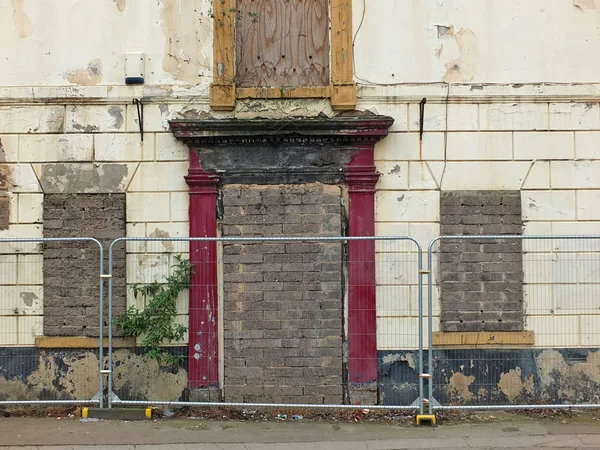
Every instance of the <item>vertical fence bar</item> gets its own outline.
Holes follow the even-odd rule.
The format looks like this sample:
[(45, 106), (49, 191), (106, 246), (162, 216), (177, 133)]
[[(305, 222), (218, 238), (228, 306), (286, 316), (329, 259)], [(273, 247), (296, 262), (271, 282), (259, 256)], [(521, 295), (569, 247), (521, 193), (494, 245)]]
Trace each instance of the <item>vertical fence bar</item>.
[(109, 409), (112, 408), (113, 398), (112, 400), (113, 386), (113, 319), (113, 273), (114, 275), (113, 266), (113, 260), (114, 246), (120, 242), (124, 241), (126, 238), (118, 238), (110, 244), (109, 251), (109, 259), (108, 263), (109, 267), (108, 307), (108, 356), (107, 369), (108, 373), (107, 382), (107, 404)]
[(99, 278), (100, 284), (99, 289), (100, 295), (99, 316), (99, 407), (104, 409), (104, 375), (103, 371), (104, 363), (104, 347), (103, 343), (104, 335), (104, 248), (100, 242), (100, 259)]
[(433, 414), (433, 387), (434, 379), (433, 356), (433, 317), (432, 319), (433, 311), (433, 279), (434, 275), (433, 270), (433, 247), (439, 238), (437, 238), (429, 244), (427, 257), (428, 259), (428, 290), (427, 301), (428, 307), (427, 324), (428, 322), (427, 330), (428, 342), (427, 369), (430, 376), (428, 379), (428, 413), (429, 415)]
[(419, 413), (424, 414), (424, 370), (423, 372), (424, 364), (423, 339), (424, 332), (423, 327), (423, 275), (424, 277), (423, 268), (422, 250), (417, 242), (419, 254), (418, 255), (418, 269), (419, 273), (418, 278), (418, 329), (419, 337), (418, 335), (419, 345)]

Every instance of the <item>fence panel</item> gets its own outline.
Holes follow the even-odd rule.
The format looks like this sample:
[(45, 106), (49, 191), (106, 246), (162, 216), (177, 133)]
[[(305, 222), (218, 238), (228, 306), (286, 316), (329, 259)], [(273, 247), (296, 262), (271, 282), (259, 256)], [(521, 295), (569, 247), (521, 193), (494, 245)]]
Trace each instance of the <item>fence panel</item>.
[(600, 402), (600, 326), (600, 236), (441, 236), (430, 243), (428, 255), (429, 276), (428, 297), (429, 310), (439, 310), (439, 316), (428, 314), (429, 347), (427, 354), (427, 370), (434, 378), (428, 386), (429, 410), (446, 409), (483, 409), (597, 407)]
[[(103, 307), (103, 248), (99, 241), (91, 238), (0, 238), (0, 405), (85, 404), (102, 404), (103, 379), (100, 373), (103, 350), (99, 343), (105, 330), (102, 325)], [(75, 340), (80, 344), (86, 341), (86, 345), (72, 345)]]
[[(109, 355), (110, 385), (113, 392), (109, 405), (182, 405), (334, 407), (356, 408), (358, 402), (365, 407), (418, 409), (420, 402), (422, 286), (421, 277), (422, 253), (417, 242), (407, 237), (358, 238), (340, 237), (237, 237), (233, 238), (123, 238), (112, 242), (109, 253), (109, 272), (113, 272), (113, 253), (126, 247), (127, 290), (119, 294), (110, 283), (109, 300), (112, 322)], [(161, 302), (170, 303), (168, 314), (150, 314)], [(135, 336), (136, 348), (123, 348), (116, 343)], [(113, 308), (126, 296), (127, 313)], [(186, 284), (188, 266), (191, 270), (190, 284)], [(128, 373), (137, 366), (135, 374)]]

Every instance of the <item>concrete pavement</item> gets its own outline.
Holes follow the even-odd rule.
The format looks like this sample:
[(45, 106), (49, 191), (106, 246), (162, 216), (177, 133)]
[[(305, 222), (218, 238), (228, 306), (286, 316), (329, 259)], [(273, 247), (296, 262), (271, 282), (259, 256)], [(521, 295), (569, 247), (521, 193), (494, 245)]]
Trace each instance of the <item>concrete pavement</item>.
[(583, 423), (561, 423), (557, 421), (540, 421), (525, 417), (517, 417), (513, 420), (489, 423), (442, 425), (435, 428), (364, 423), (342, 423), (299, 421), (291, 422), (252, 422), (185, 419), (136, 422), (108, 422), (82, 423), (77, 420), (66, 420), (22, 418), (0, 418), (0, 450), (64, 449), (159, 450), (165, 449), (182, 450), (194, 449), (203, 450), (298, 450), (302, 449), (379, 450), (431, 448), (458, 449), (523, 449), (528, 448), (559, 449), (600, 449), (600, 422), (590, 420)]

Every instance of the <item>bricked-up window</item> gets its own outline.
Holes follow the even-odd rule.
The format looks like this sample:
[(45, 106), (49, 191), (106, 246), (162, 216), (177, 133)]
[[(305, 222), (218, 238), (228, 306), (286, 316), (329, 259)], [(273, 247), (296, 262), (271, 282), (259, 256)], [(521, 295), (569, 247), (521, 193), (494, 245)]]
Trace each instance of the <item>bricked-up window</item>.
[(10, 202), (8, 196), (4, 195), (0, 191), (0, 230), (8, 229), (9, 225), (9, 214)]
[(235, 53), (236, 63), (235, 83), (239, 87), (297, 87), (326, 86), (330, 84), (330, 60), (328, 0), (237, 0), (236, 11)]
[[(441, 329), (447, 332), (498, 331), (520, 331), (524, 330), (522, 244), (521, 239), (495, 239), (441, 240), (440, 245), (441, 307)], [(519, 191), (451, 191), (441, 193), (441, 234), (448, 235), (522, 235), (521, 199)]]

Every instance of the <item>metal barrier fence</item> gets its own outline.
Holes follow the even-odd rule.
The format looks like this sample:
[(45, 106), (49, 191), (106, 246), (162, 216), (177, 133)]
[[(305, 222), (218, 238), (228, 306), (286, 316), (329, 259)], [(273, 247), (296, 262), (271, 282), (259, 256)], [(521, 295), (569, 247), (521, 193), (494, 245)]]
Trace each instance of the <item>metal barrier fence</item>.
[[(114, 240), (109, 249), (109, 294), (108, 307), (110, 318), (108, 365), (109, 405), (232, 406), (257, 407), (355, 408), (357, 403), (372, 409), (422, 409), (423, 310), (422, 305), (422, 251), (418, 243), (410, 237), (242, 237), (238, 238), (125, 238)], [(184, 326), (188, 331), (166, 326), (157, 315), (142, 317), (136, 312), (143, 308), (154, 309), (168, 297), (177, 308), (169, 311), (176, 324)], [(116, 291), (115, 253), (126, 249), (126, 291)], [(135, 355), (112, 344), (128, 335), (135, 335), (140, 348)], [(131, 361), (144, 357), (146, 373), (137, 373), (139, 387), (125, 372), (132, 367)], [(392, 363), (402, 366), (403, 370), (388, 377), (381, 368)], [(190, 286), (182, 284), (189, 259), (192, 272)], [(173, 338), (159, 343), (158, 336)], [(151, 329), (144, 328), (143, 323), (152, 323)]]
[[(431, 242), (428, 251), (428, 317), (429, 342), (427, 354), (427, 371), (431, 378), (427, 388), (430, 414), (436, 410), (453, 409), (600, 408), (598, 389), (600, 344), (600, 236), (503, 236), (441, 236)], [(442, 331), (463, 332), (463, 343), (434, 342), (438, 328)], [(504, 331), (514, 332), (507, 341), (490, 342)]]
[[(110, 245), (108, 274), (103, 273), (104, 249), (94, 238), (0, 239), (0, 381), (0, 404), (60, 404), (137, 405), (341, 408), (400, 409), (414, 409), (422, 413), (453, 409), (600, 408), (600, 236), (501, 236), (439, 236), (428, 245), (427, 270), (423, 270), (421, 246), (411, 237), (363, 237), (118, 238)], [(61, 336), (88, 336), (101, 342), (108, 333), (108, 345), (85, 349), (54, 345)], [(166, 305), (178, 326), (168, 328), (161, 312)], [(104, 278), (109, 278), (107, 315), (104, 310)], [(445, 341), (447, 334), (464, 336), (464, 342)], [(56, 384), (47, 382), (58, 373)]]
[[(103, 247), (97, 239), (83, 238), (0, 238), (0, 245), (0, 355), (0, 378), (4, 383), (0, 392), (0, 405), (97, 404), (102, 405), (103, 380), (102, 373), (103, 345), (86, 350), (56, 346), (61, 336), (83, 335), (103, 339)], [(46, 336), (36, 343), (36, 336)]]

